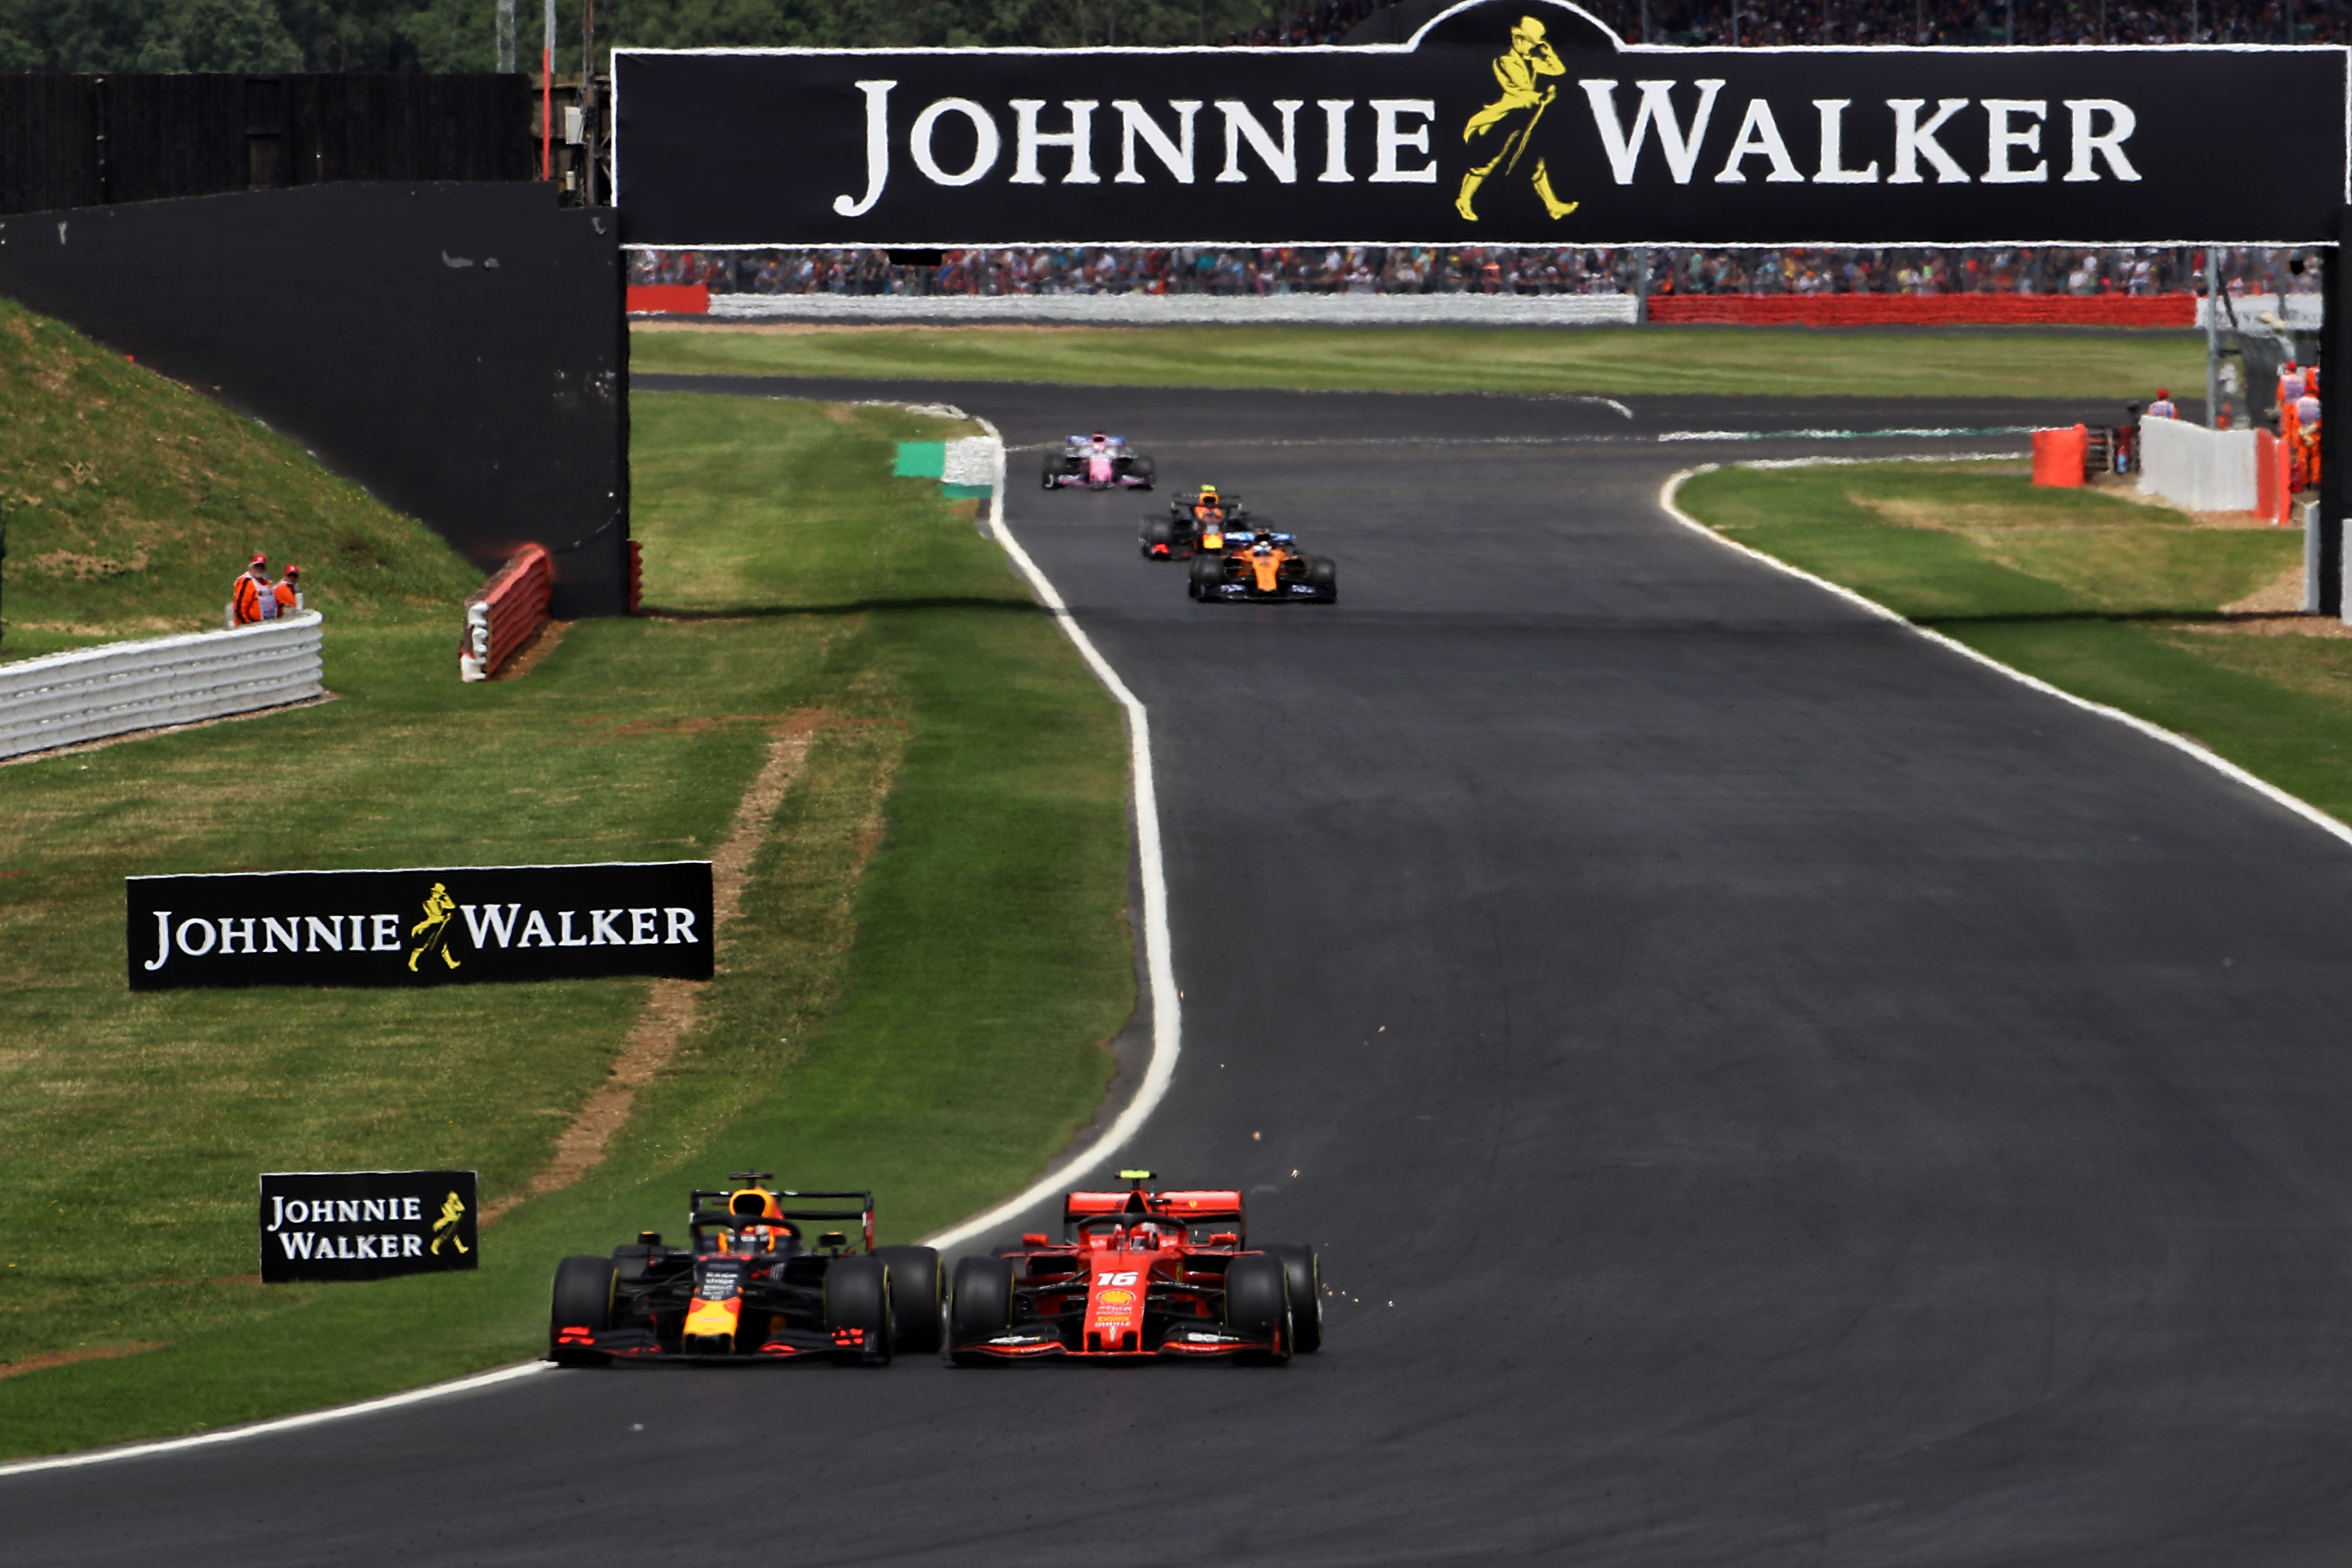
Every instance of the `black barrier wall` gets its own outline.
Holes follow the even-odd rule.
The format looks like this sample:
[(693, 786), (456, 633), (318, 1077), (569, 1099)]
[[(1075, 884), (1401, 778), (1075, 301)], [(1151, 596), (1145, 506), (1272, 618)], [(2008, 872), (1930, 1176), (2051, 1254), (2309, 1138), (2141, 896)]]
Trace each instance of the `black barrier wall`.
[(560, 207), (550, 186), (526, 184), (352, 184), (46, 212), (0, 218), (0, 290), (272, 426), (394, 508), (420, 518), (487, 572), (525, 542), (544, 544), (555, 558), (554, 616), (623, 614), (627, 589), (626, 353), (623, 264), (610, 212)]

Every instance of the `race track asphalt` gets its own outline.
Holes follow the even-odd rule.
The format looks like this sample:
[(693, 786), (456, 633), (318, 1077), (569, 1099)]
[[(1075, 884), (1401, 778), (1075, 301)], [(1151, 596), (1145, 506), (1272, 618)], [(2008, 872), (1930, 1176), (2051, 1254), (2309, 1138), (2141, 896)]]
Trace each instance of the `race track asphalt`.
[(28, 1563), (537, 1563), (713, 1559), (799, 1564), (2339, 1564), (2352, 1550), (2352, 1142), (2342, 933), (2352, 921), (2352, 849), (2173, 749), (2033, 691), (1674, 525), (1656, 504), (1666, 474), (1705, 458), (1823, 449), (1816, 443), (1658, 443), (1660, 430), (2032, 423), (2065, 410), (1855, 404), (1543, 399), (794, 383), (785, 392), (957, 401), (1025, 445), (1113, 421), (1180, 483), (1212, 478), (1340, 563), (1337, 606), (1198, 606), (1133, 544), (1150, 498), (1038, 492), (1033, 454), (1013, 457), (1015, 530), (1153, 715), (1186, 1042), (1171, 1092), (1126, 1159), (1181, 1183), (1245, 1187), (1255, 1238), (1316, 1242), (1330, 1285), (1326, 1350), (1280, 1369), (1207, 1367), (564, 1372), (362, 1420), (190, 1453), (0, 1480), (0, 1559)]

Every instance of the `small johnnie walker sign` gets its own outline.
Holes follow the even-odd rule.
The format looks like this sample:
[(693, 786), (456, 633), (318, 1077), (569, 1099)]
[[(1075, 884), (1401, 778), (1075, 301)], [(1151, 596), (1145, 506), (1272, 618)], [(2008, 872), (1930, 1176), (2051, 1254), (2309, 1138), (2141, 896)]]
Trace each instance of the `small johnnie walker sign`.
[(475, 1269), (478, 1265), (477, 1173), (469, 1170), (348, 1173), (269, 1173), (260, 1176), (261, 1276), (264, 1282), (366, 1280), (407, 1274)]
[(401, 986), (638, 975), (703, 979), (713, 974), (712, 885), (709, 861), (136, 877), (126, 882), (128, 980), (131, 990), (269, 985)]

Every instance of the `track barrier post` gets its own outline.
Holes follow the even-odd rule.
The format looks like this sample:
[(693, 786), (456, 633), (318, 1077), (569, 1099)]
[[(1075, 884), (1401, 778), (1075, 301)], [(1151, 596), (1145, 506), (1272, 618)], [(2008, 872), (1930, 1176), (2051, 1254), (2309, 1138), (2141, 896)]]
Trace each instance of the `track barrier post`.
[[(2313, 517), (2318, 536), (2308, 559), (2321, 564), (2315, 612), (2321, 615), (2340, 616), (2344, 608), (2342, 561), (2346, 504), (2343, 455), (2336, 420), (2323, 418), (2321, 426), (2319, 504)], [(2343, 279), (2345, 266), (2342, 241), (2352, 237), (2352, 207), (2339, 209), (2337, 248), (2323, 259), (2322, 404), (2344, 377), (2352, 376), (2352, 321), (2347, 321)]]

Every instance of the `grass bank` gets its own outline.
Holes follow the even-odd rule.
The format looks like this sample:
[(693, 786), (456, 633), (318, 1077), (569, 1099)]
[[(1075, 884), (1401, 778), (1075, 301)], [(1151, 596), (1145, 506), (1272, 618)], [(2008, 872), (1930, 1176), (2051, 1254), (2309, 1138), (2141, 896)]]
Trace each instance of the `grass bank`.
[(1592, 328), (1513, 331), (1467, 328), (1176, 327), (1119, 328), (1000, 325), (907, 328), (815, 325), (637, 323), (630, 335), (633, 370), (687, 374), (1029, 381), (1101, 384), (1546, 394), (1651, 394), (2146, 399), (2157, 385), (2202, 385), (2202, 340), (2184, 331), (2123, 335), (1717, 328)]
[(1730, 538), (1846, 586), (2014, 668), (2181, 734), (2338, 817), (2352, 821), (2352, 642), (2335, 623), (2274, 613), (2299, 600), (2300, 531), (2202, 524), (2187, 514), (2088, 491), (2032, 489), (2021, 465), (1887, 464), (1769, 470), (1728, 468), (1695, 476), (1679, 491), (1683, 510)]
[[(579, 623), (525, 679), (461, 687), (450, 669), (454, 597), (411, 626), (391, 613), (362, 627), (327, 603), (334, 704), (0, 770), (0, 1363), (42, 1368), (0, 1378), (0, 1454), (25, 1455), (199, 1428), (363, 1396), (534, 1354), (543, 1346), (546, 1282), (554, 1259), (651, 1227), (675, 1229), (685, 1188), (752, 1163), (800, 1184), (873, 1187), (887, 1237), (909, 1240), (1030, 1179), (1089, 1114), (1111, 1072), (1104, 1043), (1132, 1009), (1131, 952), (1125, 931), (1125, 749), (1116, 710), (971, 522), (971, 505), (889, 473), (893, 442), (962, 430), (897, 410), (642, 395), (632, 411), (636, 516), (656, 617)], [(263, 1169), (478, 1168), (488, 1202), (527, 1184), (629, 1034), (647, 986), (628, 981), (397, 991), (124, 992), (121, 878), (157, 871), (678, 858), (709, 854), (780, 724), (812, 734), (808, 761), (765, 829), (697, 1026), (604, 1163), (576, 1185), (525, 1202), (485, 1233), (480, 1271), (355, 1286), (260, 1287), (250, 1196)]]
[(422, 524), (391, 511), (282, 438), (170, 381), (100, 347), (64, 325), (0, 299), (0, 520), (6, 523), (8, 555), (0, 568), (0, 658), (14, 659), (104, 640), (215, 628), (233, 578), (256, 551), (301, 566), (310, 603), (333, 614), (339, 630), (415, 624), (447, 612), (480, 577)]

